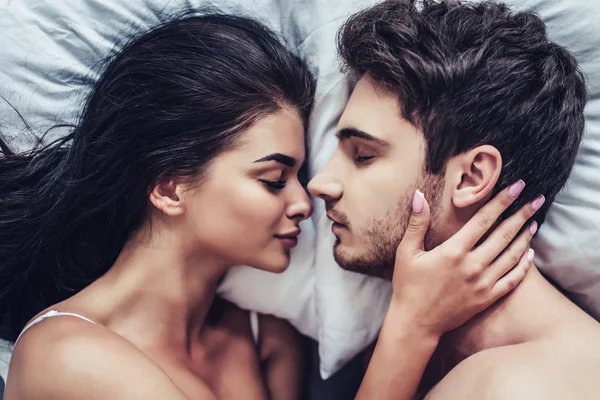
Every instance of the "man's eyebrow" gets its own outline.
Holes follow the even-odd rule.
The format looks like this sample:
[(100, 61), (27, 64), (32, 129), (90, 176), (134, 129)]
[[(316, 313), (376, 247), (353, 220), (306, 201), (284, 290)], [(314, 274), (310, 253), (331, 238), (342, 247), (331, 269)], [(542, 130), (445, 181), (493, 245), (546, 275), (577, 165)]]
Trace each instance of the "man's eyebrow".
[(287, 155), (279, 153), (273, 153), (254, 161), (255, 163), (264, 162), (275, 161), (285, 165), (291, 168), (295, 166), (297, 161), (293, 158)]
[(372, 142), (380, 146), (384, 147), (388, 147), (389, 143), (383, 140), (373, 136), (365, 132), (355, 128), (343, 128), (335, 134), (340, 141), (346, 139), (353, 137), (361, 139), (367, 141)]

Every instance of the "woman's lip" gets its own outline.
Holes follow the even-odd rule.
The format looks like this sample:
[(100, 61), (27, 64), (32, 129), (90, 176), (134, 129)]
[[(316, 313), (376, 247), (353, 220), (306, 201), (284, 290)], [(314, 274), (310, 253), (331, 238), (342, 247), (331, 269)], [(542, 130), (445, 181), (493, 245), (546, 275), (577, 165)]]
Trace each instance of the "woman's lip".
[(298, 237), (301, 231), (299, 228), (291, 232), (283, 234), (275, 234), (276, 237), (281, 238), (293, 238)]
[(279, 241), (280, 239), (284, 245), (289, 248), (292, 248), (296, 246), (298, 242), (298, 240), (297, 236), (291, 236), (289, 237), (278, 237)]

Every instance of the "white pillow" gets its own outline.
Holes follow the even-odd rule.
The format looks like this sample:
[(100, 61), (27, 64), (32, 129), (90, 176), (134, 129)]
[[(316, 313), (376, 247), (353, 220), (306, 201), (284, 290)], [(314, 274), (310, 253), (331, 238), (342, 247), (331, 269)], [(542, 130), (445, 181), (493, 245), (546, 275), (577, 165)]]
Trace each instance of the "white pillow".
[[(536, 251), (536, 262), (541, 270), (569, 292), (575, 301), (598, 320), (600, 316), (600, 211), (600, 139), (600, 33), (597, 29), (597, 19), (600, 14), (600, 3), (583, 0), (509, 0), (516, 9), (527, 10), (536, 9), (547, 25), (551, 39), (571, 50), (577, 58), (589, 81), (590, 100), (586, 110), (586, 133), (575, 167), (566, 187), (557, 197), (533, 245)], [(391, 283), (346, 272), (338, 268), (331, 255), (332, 235), (321, 202), (316, 200), (314, 217), (317, 224), (317, 239), (319, 243), (316, 258), (317, 286), (317, 309), (319, 320), (319, 352), (321, 359), (321, 375), (326, 378), (376, 339), (389, 303)], [(350, 82), (339, 73), (334, 44), (335, 34), (342, 21), (333, 19), (347, 12), (347, 7), (339, 7), (337, 13), (328, 5), (315, 0), (312, 4), (312, 15), (332, 15), (330, 24), (314, 31), (299, 48), (317, 68), (318, 96), (309, 136), (310, 144), (311, 178), (323, 167), (335, 149), (336, 141), (333, 137), (335, 127), (350, 93)], [(367, 6), (375, 1), (346, 2), (355, 6)]]
[[(54, 1), (32, 0), (0, 0), (0, 39), (0, 94), (10, 101), (37, 131), (43, 131), (57, 124), (74, 123), (81, 109), (81, 101), (88, 95), (93, 80), (97, 79), (97, 67), (110, 53), (113, 48), (135, 33), (161, 23), (161, 17), (187, 8), (198, 8), (215, 5), (225, 12), (240, 9), (248, 10), (276, 31), (281, 31), (281, 24), (290, 25), (288, 19), (281, 14), (279, 0), (133, 0), (127, 1), (107, 0)], [(17, 141), (13, 143), (24, 149), (32, 145), (34, 139), (23, 130), (23, 125), (17, 114), (0, 98), (0, 124), (9, 136), (16, 136)], [(53, 130), (48, 136), (49, 141), (61, 133)]]

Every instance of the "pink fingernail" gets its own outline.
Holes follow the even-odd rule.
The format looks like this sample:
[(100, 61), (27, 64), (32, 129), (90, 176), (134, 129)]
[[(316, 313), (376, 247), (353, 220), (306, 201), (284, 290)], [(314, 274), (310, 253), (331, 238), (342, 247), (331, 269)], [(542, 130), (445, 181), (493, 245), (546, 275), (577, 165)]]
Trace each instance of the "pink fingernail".
[(418, 214), (422, 212), (424, 205), (424, 197), (423, 193), (419, 190), (416, 190), (415, 195), (414, 193), (412, 208), (413, 206), (413, 213)]
[(511, 185), (508, 190), (508, 191), (511, 196), (511, 197), (516, 198), (520, 195), (523, 190), (525, 186), (525, 182), (523, 180), (519, 180)]
[(538, 225), (536, 221), (532, 221), (531, 225), (530, 223), (530, 228), (529, 228), (532, 235), (535, 235), (536, 231), (537, 233)]
[(534, 257), (535, 253), (533, 249), (530, 248), (528, 251), (527, 255), (527, 259), (531, 262), (533, 262)]
[(534, 199), (531, 204), (534, 211), (538, 211), (541, 208), (545, 201), (545, 197), (542, 195), (540, 195)]

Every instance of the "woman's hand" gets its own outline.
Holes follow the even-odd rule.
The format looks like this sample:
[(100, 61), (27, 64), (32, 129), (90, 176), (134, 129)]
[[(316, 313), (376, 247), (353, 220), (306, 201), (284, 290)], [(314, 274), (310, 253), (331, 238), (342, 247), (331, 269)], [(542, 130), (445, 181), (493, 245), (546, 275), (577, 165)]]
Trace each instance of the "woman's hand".
[(519, 284), (532, 264), (533, 252), (530, 248), (530, 240), (538, 228), (535, 221), (513, 241), (523, 226), (543, 204), (544, 197), (540, 196), (497, 226), (482, 243), (478, 244), (505, 210), (512, 204), (522, 191), (524, 183), (519, 181), (502, 191), (478, 211), (457, 233), (440, 245), (429, 251), (424, 250), (424, 239), (430, 223), (430, 209), (422, 194), (417, 191), (413, 201), (413, 211), (405, 234), (397, 250), (393, 283), (393, 296), (390, 312), (419, 332), (438, 338), (444, 333), (458, 327), (508, 293)]
[(543, 205), (544, 197), (540, 196), (497, 226), (484, 241), (479, 243), (501, 215), (521, 193), (525, 183), (519, 181), (501, 192), (477, 212), (456, 234), (439, 246), (429, 251), (424, 250), (424, 241), (430, 220), (430, 211), (427, 203), (420, 192), (416, 193), (413, 203), (413, 210), (407, 230), (397, 250), (394, 275), (392, 300), (370, 362), (356, 399), (413, 399), (426, 365), (437, 345), (442, 334), (459, 326), (509, 292), (519, 284), (532, 264), (533, 253), (528, 246), (537, 228), (535, 221), (514, 240), (523, 225)]

